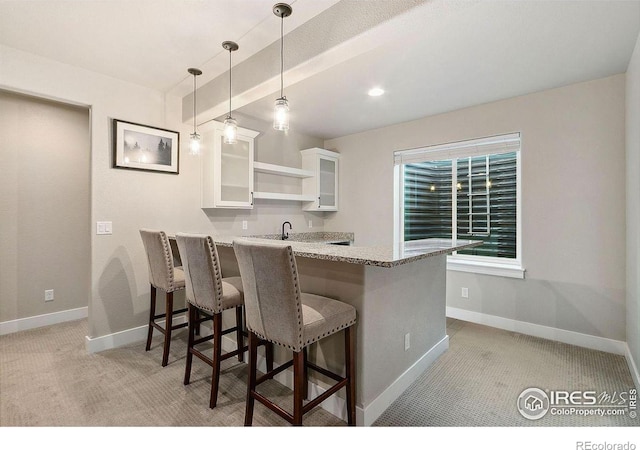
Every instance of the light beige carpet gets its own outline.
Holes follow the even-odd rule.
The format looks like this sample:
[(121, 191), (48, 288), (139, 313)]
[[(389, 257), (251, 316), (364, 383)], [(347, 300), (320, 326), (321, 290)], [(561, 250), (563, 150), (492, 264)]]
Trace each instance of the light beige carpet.
[[(217, 407), (213, 410), (208, 407), (210, 391), (211, 368), (195, 357), (192, 366), (191, 384), (183, 386), (187, 334), (185, 328), (176, 332), (172, 341), (168, 367), (161, 367), (162, 337), (155, 337), (150, 352), (145, 352), (143, 342), (116, 349), (88, 355), (84, 347), (87, 324), (86, 319), (7, 335), (0, 337), (0, 426), (159, 426), (243, 426), (246, 394), (246, 365), (233, 357), (223, 362)], [(270, 379), (262, 385), (263, 393), (279, 402), (282, 407), (291, 410), (291, 390)], [(322, 426), (345, 425), (341, 420), (318, 407), (304, 417), (304, 424), (308, 426)], [(255, 426), (289, 426), (287, 422), (256, 402), (253, 422)]]
[(456, 426), (475, 427), (479, 426), (520, 427), (540, 426), (545, 427), (605, 427), (640, 426), (640, 418), (631, 419), (629, 415), (608, 417), (569, 415), (564, 416), (547, 414), (540, 419), (533, 421), (525, 418), (517, 411), (517, 400), (522, 391), (531, 387), (547, 390), (586, 390), (613, 393), (627, 392), (634, 386), (625, 358), (620, 356), (461, 321), (448, 319), (447, 330), (450, 337), (450, 348), (405, 391), (374, 423), (378, 426), (428, 426), (443, 427)]
[[(169, 366), (161, 368), (161, 338), (155, 338), (151, 351), (144, 352), (144, 342), (88, 356), (85, 351), (86, 319), (8, 335), (0, 336), (0, 427), (50, 426), (139, 427), (156, 426), (243, 426), (247, 366), (234, 359), (224, 362), (217, 409), (209, 410), (210, 368), (195, 358), (190, 386), (182, 385), (186, 331), (180, 330), (172, 342)], [(544, 389), (628, 390), (633, 384), (623, 357), (463, 322), (450, 320), (448, 324), (450, 347), (374, 424), (381, 426), (436, 426), (639, 426), (640, 422), (626, 417), (546, 417), (534, 422), (521, 417), (516, 408), (517, 397), (524, 388), (535, 386)], [(318, 407), (304, 418), (306, 426), (340, 426), (346, 424)], [(253, 423), (260, 426), (289, 426), (286, 422), (257, 403)], [(290, 409), (291, 391), (273, 380), (265, 384), (265, 394), (278, 398), (281, 406)]]

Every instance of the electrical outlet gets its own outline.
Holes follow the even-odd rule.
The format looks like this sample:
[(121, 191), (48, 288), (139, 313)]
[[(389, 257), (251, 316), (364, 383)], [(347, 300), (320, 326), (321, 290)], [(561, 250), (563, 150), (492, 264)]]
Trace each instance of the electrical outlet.
[(248, 222), (245, 220), (243, 220), (242, 223), (242, 228), (243, 230), (247, 230), (248, 228)]
[(309, 220), (308, 223), (308, 228), (312, 228), (313, 227), (312, 222), (312, 220)]
[(406, 333), (404, 337), (404, 348), (406, 352), (410, 347), (410, 333)]
[(469, 288), (463, 287), (461, 289), (461, 297), (464, 298), (469, 298), (469, 294), (468, 289)]
[(54, 300), (54, 290), (52, 289), (48, 290), (45, 290), (44, 299), (45, 302), (49, 302)]

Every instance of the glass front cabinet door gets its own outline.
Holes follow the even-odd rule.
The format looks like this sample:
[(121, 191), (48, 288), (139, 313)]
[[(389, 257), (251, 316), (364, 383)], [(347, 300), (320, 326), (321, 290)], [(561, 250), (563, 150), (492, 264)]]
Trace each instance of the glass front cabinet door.
[(254, 197), (254, 139), (259, 133), (248, 129), (238, 128), (236, 144), (224, 144), (223, 123), (212, 121), (199, 128), (202, 138), (202, 208), (223, 208), (252, 209)]
[(314, 198), (314, 202), (307, 202), (304, 207), (304, 210), (310, 211), (314, 210), (319, 211), (338, 211), (338, 174), (339, 154), (335, 152), (319, 148), (313, 148), (301, 151), (302, 159), (302, 168), (313, 172), (315, 176), (303, 180), (303, 194), (310, 195)]

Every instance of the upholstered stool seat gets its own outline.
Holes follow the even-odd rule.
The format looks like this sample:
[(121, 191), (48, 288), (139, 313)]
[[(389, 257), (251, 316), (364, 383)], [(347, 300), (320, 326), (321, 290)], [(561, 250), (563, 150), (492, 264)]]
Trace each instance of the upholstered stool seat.
[[(210, 236), (194, 234), (176, 233), (176, 239), (181, 257), (185, 275), (186, 295), (188, 303), (189, 319), (187, 355), (184, 380), (185, 386), (190, 383), (192, 360), (194, 355), (212, 367), (211, 389), (209, 407), (214, 408), (217, 403), (221, 361), (237, 355), (239, 361), (243, 361), (243, 354), (249, 347), (244, 345), (243, 316), (242, 308), (244, 303), (243, 287), (241, 277), (223, 277), (215, 244)], [(229, 352), (222, 354), (222, 336), (234, 331), (236, 335), (237, 349)], [(222, 312), (235, 308), (235, 326), (224, 330), (222, 322)], [(210, 335), (196, 338), (196, 331), (204, 321), (213, 321), (213, 331)], [(196, 346), (211, 340), (213, 341), (213, 356), (209, 357), (202, 353)], [(270, 344), (267, 349), (267, 364), (272, 368), (274, 355)]]
[(243, 305), (243, 293), (242, 282), (241, 277), (237, 276), (238, 277), (226, 277), (222, 279), (223, 295), (221, 302), (224, 309), (230, 307), (232, 302), (236, 302), (238, 296)]
[[(294, 425), (302, 425), (302, 416), (342, 388), (346, 388), (347, 417), (349, 425), (355, 425), (355, 337), (356, 311), (353, 306), (337, 300), (301, 291), (295, 258), (291, 246), (279, 244), (260, 244), (246, 240), (236, 240), (233, 244), (243, 283), (247, 328), (249, 332), (249, 371), (245, 420), (245, 425), (251, 425), (255, 399)], [(334, 373), (307, 360), (307, 347), (316, 342), (344, 329), (345, 377)], [(257, 391), (258, 385), (291, 366), (294, 372), (293, 413), (289, 413)], [(265, 340), (292, 350), (293, 359), (258, 378), (256, 371), (257, 362), (256, 351), (258, 339)], [(338, 382), (315, 398), (304, 404), (307, 395), (307, 369), (312, 369)]]
[(303, 344), (307, 346), (323, 338), (352, 325), (356, 322), (356, 311), (354, 307), (343, 302), (325, 297), (307, 293), (301, 293), (302, 312), (303, 322)]
[[(186, 307), (173, 311), (173, 293), (185, 289), (185, 275), (183, 269), (175, 266), (174, 257), (169, 240), (165, 232), (159, 230), (141, 229), (140, 233), (146, 253), (149, 271), (150, 293), (150, 307), (146, 351), (150, 351), (152, 340), (153, 330), (156, 329), (164, 335), (162, 366), (166, 366), (168, 362), (172, 331), (187, 326), (186, 322), (173, 326), (173, 316), (187, 312)], [(164, 290), (166, 297), (165, 312), (161, 314), (156, 314), (156, 303), (157, 289)], [(163, 327), (157, 320), (162, 318), (166, 319)]]
[(182, 267), (174, 267), (174, 275), (173, 280), (174, 290), (183, 289), (185, 288), (185, 275)]

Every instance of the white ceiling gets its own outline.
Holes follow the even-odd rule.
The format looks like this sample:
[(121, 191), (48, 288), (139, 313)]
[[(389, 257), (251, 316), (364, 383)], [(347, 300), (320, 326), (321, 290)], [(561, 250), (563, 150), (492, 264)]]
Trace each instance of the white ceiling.
[[(372, 21), (385, 0), (314, 0), (289, 1), (295, 13), (285, 20), (285, 32), (320, 29), (328, 41), (338, 27), (330, 13), (348, 2), (353, 15), (342, 19), (355, 24), (368, 20), (370, 28), (322, 50), (285, 72), (285, 93), (291, 104), (291, 129), (319, 137), (330, 138), (519, 95), (625, 72), (640, 29), (640, 1), (521, 1), (394, 0), (394, 4), (410, 5), (407, 11)], [(264, 66), (265, 51), (279, 39), (279, 19), (271, 12), (275, 0), (32, 0), (0, 1), (0, 44), (173, 94), (189, 96), (193, 81), (186, 68), (199, 66), (204, 72), (197, 85), (221, 83), (228, 68), (228, 54), (220, 47), (223, 40), (236, 40), (242, 49), (233, 55), (235, 81), (236, 66), (243, 62), (245, 73), (265, 71), (264, 80), (254, 87), (243, 86), (242, 92), (234, 92), (234, 111), (269, 121), (279, 82)], [(225, 89), (209, 110), (199, 112), (198, 121), (223, 114)], [(365, 93), (372, 86), (382, 86), (387, 94), (375, 99)], [(284, 50), (303, 55), (295, 46), (308, 46), (310, 42), (288, 42)]]
[[(186, 71), (190, 66), (203, 69), (203, 75), (197, 82), (205, 82), (228, 70), (228, 54), (220, 45), (225, 40), (237, 41), (242, 49), (234, 55), (234, 63), (238, 63), (280, 38), (279, 20), (272, 11), (275, 0), (0, 0), (0, 43), (4, 45), (165, 92), (170, 91), (184, 95), (192, 91), (192, 76)], [(289, 32), (339, 0), (290, 0), (295, 12), (286, 22)]]
[[(458, 2), (458, 7), (434, 8), (434, 2), (425, 3), (390, 21), (397, 23), (393, 36), (387, 36), (387, 43), (309, 77), (285, 89), (291, 110), (291, 127), (315, 136), (331, 138), (498, 100), (625, 72), (635, 45), (640, 28), (640, 2), (526, 1), (483, 1), (479, 2)], [(241, 113), (269, 120), (276, 95), (271, 95), (238, 109)], [(380, 97), (367, 97), (367, 90), (375, 86), (383, 87), (387, 93)]]

